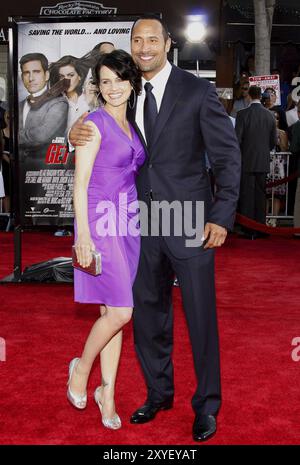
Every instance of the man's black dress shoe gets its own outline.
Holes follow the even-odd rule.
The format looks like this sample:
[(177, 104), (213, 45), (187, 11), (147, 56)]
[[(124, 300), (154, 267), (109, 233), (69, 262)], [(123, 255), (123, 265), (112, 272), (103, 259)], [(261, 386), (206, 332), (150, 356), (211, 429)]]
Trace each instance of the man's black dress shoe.
[(195, 418), (193, 426), (193, 439), (196, 441), (205, 441), (209, 439), (215, 434), (217, 429), (216, 422), (216, 418), (212, 415), (197, 414)]
[(161, 410), (167, 410), (173, 407), (173, 401), (171, 400), (172, 401), (167, 401), (157, 404), (155, 404), (151, 402), (147, 402), (141, 407), (134, 412), (130, 419), (131, 424), (132, 423), (139, 424), (148, 422), (155, 418), (156, 414)]

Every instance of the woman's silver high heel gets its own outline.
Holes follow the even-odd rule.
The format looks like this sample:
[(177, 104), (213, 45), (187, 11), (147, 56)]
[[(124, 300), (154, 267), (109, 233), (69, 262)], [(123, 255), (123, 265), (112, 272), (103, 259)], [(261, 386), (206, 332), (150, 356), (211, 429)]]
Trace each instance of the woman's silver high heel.
[(117, 429), (121, 428), (121, 420), (117, 413), (110, 419), (111, 418), (104, 418), (102, 414), (102, 405), (97, 394), (98, 394), (98, 390), (102, 387), (98, 386), (95, 391), (94, 393), (94, 397), (95, 401), (99, 408), (102, 418), (102, 422), (105, 427), (111, 429)]
[(87, 401), (87, 392), (83, 395), (79, 395), (72, 393), (71, 389), (70, 388), (70, 382), (72, 375), (74, 369), (80, 360), (80, 358), (75, 358), (70, 362), (69, 367), (69, 378), (67, 384), (68, 388), (67, 393), (67, 397), (71, 404), (78, 409), (83, 409), (86, 407)]

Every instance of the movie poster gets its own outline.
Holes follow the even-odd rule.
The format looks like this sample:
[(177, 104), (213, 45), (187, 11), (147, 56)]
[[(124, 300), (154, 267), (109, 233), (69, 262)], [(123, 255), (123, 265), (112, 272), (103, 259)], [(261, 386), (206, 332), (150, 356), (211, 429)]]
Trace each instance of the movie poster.
[(249, 79), (250, 85), (254, 85), (260, 87), (262, 92), (263, 93), (267, 88), (271, 88), (275, 90), (276, 94), (276, 100), (275, 105), (281, 105), (280, 83), (280, 79), (279, 75), (264, 75), (260, 76), (250, 76)]
[(130, 32), (133, 21), (110, 21), (81, 22), (77, 22), (21, 23), (17, 24), (18, 46), (18, 109), (19, 116), (18, 141), (20, 176), (21, 225), (25, 226), (54, 225), (60, 226), (73, 224), (73, 205), (74, 151), (69, 151), (68, 140), (68, 133), (72, 124), (84, 113), (98, 109), (98, 89), (95, 82), (94, 67), (101, 54), (112, 51), (114, 48), (123, 49), (130, 53)]

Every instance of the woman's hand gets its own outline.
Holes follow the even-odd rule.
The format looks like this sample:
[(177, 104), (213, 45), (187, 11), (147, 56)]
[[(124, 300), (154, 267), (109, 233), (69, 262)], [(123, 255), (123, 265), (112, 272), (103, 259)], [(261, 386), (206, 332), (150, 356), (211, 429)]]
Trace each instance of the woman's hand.
[(79, 235), (75, 245), (76, 255), (77, 255), (77, 259), (80, 265), (85, 268), (89, 266), (91, 264), (92, 260), (92, 251), (95, 251), (95, 245), (92, 240), (89, 234), (82, 234), (84, 235)]

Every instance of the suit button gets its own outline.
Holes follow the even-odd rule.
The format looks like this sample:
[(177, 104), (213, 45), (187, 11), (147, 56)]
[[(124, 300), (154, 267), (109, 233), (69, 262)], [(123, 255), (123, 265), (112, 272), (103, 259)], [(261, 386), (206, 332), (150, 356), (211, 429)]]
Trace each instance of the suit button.
[(153, 168), (151, 167), (153, 166), (150, 162), (149, 167), (149, 168)]

